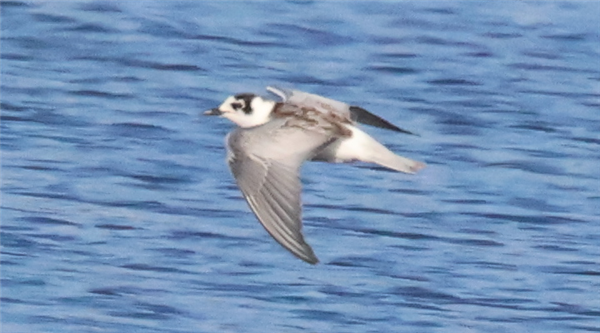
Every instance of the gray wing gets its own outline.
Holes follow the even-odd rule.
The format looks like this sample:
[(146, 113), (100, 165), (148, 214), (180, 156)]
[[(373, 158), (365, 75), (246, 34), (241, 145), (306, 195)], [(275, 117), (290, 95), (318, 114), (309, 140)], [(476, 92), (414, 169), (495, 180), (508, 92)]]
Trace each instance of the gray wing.
[(368, 125), (381, 128), (414, 135), (414, 133), (395, 126), (386, 120), (358, 106), (351, 106), (345, 103), (318, 95), (312, 94), (297, 90), (287, 90), (276, 87), (268, 86), (266, 89), (270, 92), (280, 97), (285, 102), (289, 102), (298, 105), (313, 107), (324, 112), (333, 112), (350, 118), (354, 121)]
[(228, 160), (229, 166), (245, 199), (262, 225), (275, 240), (297, 257), (311, 264), (316, 264), (318, 260), (310, 246), (305, 242), (302, 231), (301, 183), (299, 177), (299, 170), (302, 162), (309, 158), (322, 146), (328, 142), (329, 138), (325, 135), (309, 132), (297, 128), (281, 127), (285, 122), (275, 120), (264, 125), (248, 129), (239, 129), (233, 132), (227, 140), (230, 156)]

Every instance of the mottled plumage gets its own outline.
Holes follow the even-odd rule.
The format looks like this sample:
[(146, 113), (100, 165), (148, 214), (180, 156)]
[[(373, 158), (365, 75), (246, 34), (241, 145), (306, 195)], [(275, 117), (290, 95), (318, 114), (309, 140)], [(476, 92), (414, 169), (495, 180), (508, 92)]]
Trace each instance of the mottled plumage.
[(355, 126), (352, 108), (346, 104), (319, 96), (297, 91), (287, 94), (269, 86), (269, 90), (282, 97), (285, 101), (277, 103), (251, 94), (240, 94), (229, 97), (220, 107), (207, 111), (206, 115), (221, 115), (241, 126), (227, 136), (228, 164), (245, 199), (257, 218), (273, 238), (293, 254), (308, 263), (315, 264), (318, 260), (312, 249), (305, 241), (302, 231), (301, 184), (298, 171), (305, 160), (315, 160), (339, 163), (357, 160), (375, 163), (400, 172), (413, 173), (424, 167), (423, 163), (411, 160), (397, 155)]

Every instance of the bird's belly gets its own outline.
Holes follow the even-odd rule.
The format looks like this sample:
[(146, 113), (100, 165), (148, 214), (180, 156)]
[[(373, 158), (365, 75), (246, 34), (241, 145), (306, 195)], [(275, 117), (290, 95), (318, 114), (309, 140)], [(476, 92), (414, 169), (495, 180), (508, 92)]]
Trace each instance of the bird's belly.
[(345, 163), (355, 161), (357, 160), (355, 148), (351, 138), (346, 138), (342, 139), (339, 139), (333, 142), (324, 148), (319, 152), (311, 159), (314, 161), (322, 161), (332, 163)]

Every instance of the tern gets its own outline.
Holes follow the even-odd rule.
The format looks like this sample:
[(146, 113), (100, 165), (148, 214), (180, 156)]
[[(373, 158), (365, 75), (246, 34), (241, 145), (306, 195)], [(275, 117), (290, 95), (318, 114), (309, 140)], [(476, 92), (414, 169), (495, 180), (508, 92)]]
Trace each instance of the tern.
[(392, 124), (362, 108), (317, 95), (295, 90), (287, 90), (267, 86), (267, 90), (280, 97), (283, 101), (279, 102), (249, 93), (242, 93), (228, 97), (219, 107), (206, 111), (205, 115), (222, 116), (240, 126), (226, 136), (228, 165), (247, 203), (261, 224), (274, 239), (295, 256), (311, 264), (315, 264), (319, 261), (310, 245), (306, 243), (302, 231), (302, 214), (300, 170), (302, 164), (307, 160), (340, 163), (359, 161), (377, 164), (392, 170), (412, 174), (425, 167), (424, 163), (397, 155), (356, 126), (358, 122), (408, 134), (414, 134)]

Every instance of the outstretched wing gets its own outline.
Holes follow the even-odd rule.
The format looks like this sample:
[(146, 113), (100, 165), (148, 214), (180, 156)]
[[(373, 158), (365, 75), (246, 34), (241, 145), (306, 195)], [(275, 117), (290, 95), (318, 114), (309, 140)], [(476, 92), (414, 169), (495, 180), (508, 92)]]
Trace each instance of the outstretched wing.
[(312, 107), (323, 112), (333, 112), (350, 118), (354, 121), (368, 125), (381, 128), (408, 134), (416, 135), (411, 132), (398, 127), (384, 119), (358, 106), (351, 106), (345, 103), (318, 95), (312, 94), (297, 90), (287, 90), (271, 86), (265, 88), (270, 92), (278, 96), (284, 101), (301, 106)]
[(245, 199), (262, 225), (275, 240), (297, 257), (311, 264), (316, 264), (318, 260), (310, 246), (305, 241), (302, 232), (301, 183), (299, 177), (299, 170), (302, 163), (330, 141), (331, 137), (323, 133), (306, 131), (300, 128), (287, 126), (285, 120), (274, 120), (264, 125), (252, 128), (235, 130), (227, 139), (229, 153), (229, 166)]

